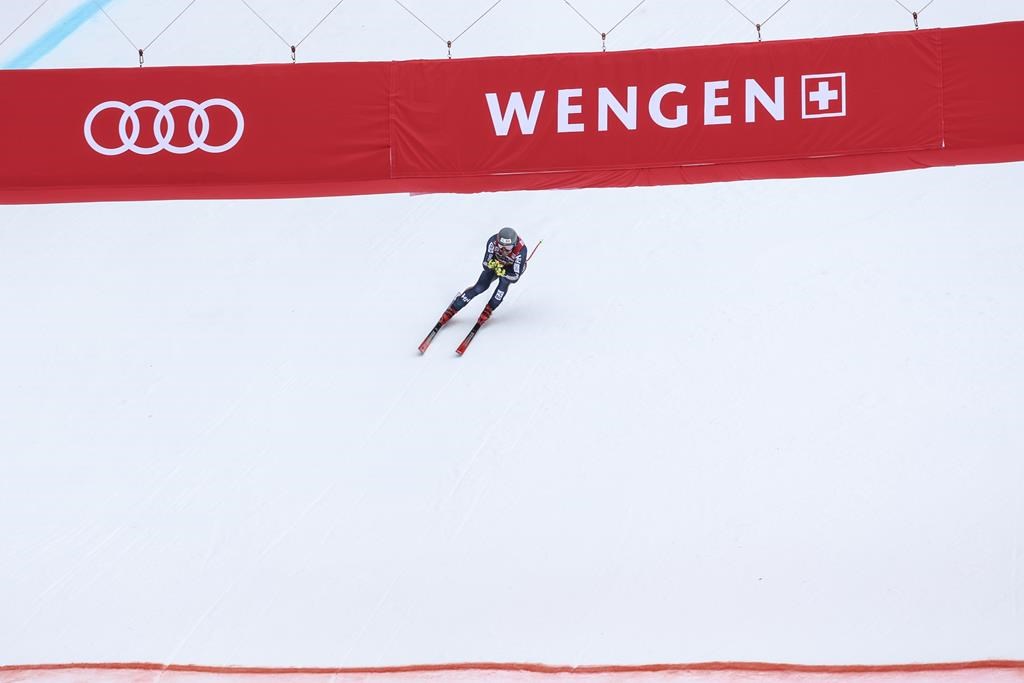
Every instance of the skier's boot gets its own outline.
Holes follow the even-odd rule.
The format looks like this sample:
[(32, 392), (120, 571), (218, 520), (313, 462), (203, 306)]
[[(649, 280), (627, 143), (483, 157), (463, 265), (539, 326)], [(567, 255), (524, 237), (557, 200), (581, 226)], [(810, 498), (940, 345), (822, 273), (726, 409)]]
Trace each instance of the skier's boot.
[(444, 312), (440, 318), (439, 322), (442, 326), (448, 322), (457, 312), (457, 309), (451, 304)]

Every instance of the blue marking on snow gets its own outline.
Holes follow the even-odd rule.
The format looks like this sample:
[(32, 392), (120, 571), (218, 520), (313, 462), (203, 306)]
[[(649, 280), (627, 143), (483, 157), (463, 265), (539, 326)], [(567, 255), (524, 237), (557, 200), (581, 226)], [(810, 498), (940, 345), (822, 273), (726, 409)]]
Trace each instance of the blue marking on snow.
[(8, 69), (21, 69), (30, 67), (40, 59), (47, 55), (112, 0), (87, 0), (68, 13), (47, 31), (1, 67)]

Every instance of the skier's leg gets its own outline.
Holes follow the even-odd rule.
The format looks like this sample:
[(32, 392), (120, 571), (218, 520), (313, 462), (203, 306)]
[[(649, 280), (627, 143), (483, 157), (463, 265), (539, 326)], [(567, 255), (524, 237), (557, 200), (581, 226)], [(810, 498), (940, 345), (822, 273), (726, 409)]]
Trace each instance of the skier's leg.
[(478, 324), (482, 324), (488, 320), (494, 311), (500, 304), (504, 297), (511, 283), (507, 278), (500, 278), (498, 286), (487, 305), (485, 306), (478, 319)]
[(473, 298), (487, 290), (497, 275), (491, 269), (484, 269), (474, 286), (467, 289), (454, 299), (451, 306), (456, 311), (460, 310), (470, 302)]
[(499, 283), (487, 306), (491, 312), (499, 306), (503, 299), (511, 283), (507, 278), (500, 278)]

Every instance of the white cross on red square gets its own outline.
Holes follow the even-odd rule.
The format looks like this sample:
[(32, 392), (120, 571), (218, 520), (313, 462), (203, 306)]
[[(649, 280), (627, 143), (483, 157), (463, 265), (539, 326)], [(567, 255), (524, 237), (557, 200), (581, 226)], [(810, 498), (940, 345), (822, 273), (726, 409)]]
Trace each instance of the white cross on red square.
[(846, 116), (846, 72), (826, 74), (814, 74), (802, 76), (802, 118), (806, 119), (815, 118), (838, 117)]

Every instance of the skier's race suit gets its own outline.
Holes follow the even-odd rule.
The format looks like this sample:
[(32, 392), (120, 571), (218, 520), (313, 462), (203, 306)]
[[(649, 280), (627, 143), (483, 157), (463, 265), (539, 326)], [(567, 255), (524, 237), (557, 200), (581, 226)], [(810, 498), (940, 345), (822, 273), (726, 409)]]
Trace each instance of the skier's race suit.
[(488, 289), (496, 278), (500, 281), (488, 304), (492, 311), (498, 307), (511, 284), (517, 282), (525, 271), (528, 257), (528, 249), (520, 238), (510, 252), (506, 252), (497, 245), (498, 235), (494, 234), (488, 240), (482, 263), (483, 270), (475, 284), (456, 297), (452, 305), (456, 311), (460, 310), (474, 298)]

